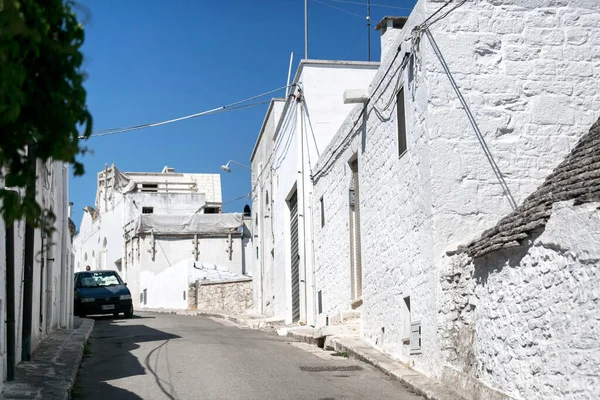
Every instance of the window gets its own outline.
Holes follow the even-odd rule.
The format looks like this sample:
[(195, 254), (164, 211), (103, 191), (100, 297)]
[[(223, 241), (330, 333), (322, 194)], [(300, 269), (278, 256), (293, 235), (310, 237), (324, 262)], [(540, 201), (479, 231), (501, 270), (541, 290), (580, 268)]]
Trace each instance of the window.
[(158, 192), (158, 184), (142, 184), (142, 188), (141, 191), (144, 192)]
[(402, 87), (399, 92), (397, 96), (397, 122), (398, 126), (397, 130), (398, 136), (398, 153), (400, 157), (407, 150), (406, 133), (405, 108), (404, 95), (404, 88)]
[(217, 207), (205, 207), (204, 212), (206, 214), (215, 214), (219, 213), (219, 208)]
[(268, 207), (269, 203), (269, 193), (270, 192), (266, 191), (265, 198), (265, 203)]
[(324, 200), (323, 195), (320, 199), (320, 203), (321, 219), (321, 227), (324, 227), (325, 223), (325, 219), (324, 204)]
[(411, 317), (410, 300), (410, 296), (406, 296), (408, 297), (404, 297), (402, 304), (401, 303), (402, 309), (403, 330), (402, 339), (405, 345), (410, 343), (411, 327)]
[(152, 214), (153, 212), (153, 207), (142, 207), (142, 214)]

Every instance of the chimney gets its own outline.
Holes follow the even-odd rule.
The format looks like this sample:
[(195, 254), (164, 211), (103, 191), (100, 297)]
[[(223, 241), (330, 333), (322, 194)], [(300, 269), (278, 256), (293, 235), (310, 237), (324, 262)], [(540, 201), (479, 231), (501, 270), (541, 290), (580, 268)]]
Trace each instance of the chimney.
[(394, 55), (398, 47), (401, 43), (402, 38), (401, 34), (408, 17), (386, 16), (376, 25), (375, 30), (380, 31), (381, 39), (380, 38), (381, 48), (381, 64), (385, 63), (388, 59)]

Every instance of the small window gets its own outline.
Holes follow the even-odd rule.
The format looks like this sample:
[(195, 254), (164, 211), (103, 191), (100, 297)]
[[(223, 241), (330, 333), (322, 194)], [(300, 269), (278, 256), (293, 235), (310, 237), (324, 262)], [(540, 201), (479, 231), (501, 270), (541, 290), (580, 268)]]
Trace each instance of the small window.
[(152, 214), (153, 212), (153, 207), (142, 207), (142, 214)]
[(206, 214), (215, 214), (219, 213), (219, 208), (217, 207), (205, 207), (204, 212)]
[(404, 92), (404, 88), (402, 87), (399, 92), (397, 96), (397, 120), (398, 128), (397, 126), (398, 140), (398, 153), (400, 157), (407, 150), (406, 131), (405, 111)]
[(321, 227), (324, 227), (325, 223), (325, 219), (324, 204), (324, 199), (322, 196), (320, 199), (321, 223)]
[(265, 198), (265, 203), (268, 207), (269, 203), (269, 193), (270, 192), (266, 191)]
[(404, 297), (402, 305), (403, 335), (402, 339), (405, 345), (410, 343), (411, 329), (411, 315), (410, 296), (406, 296), (408, 297)]
[(157, 192), (158, 190), (158, 184), (142, 184), (142, 188), (141, 191), (144, 192)]

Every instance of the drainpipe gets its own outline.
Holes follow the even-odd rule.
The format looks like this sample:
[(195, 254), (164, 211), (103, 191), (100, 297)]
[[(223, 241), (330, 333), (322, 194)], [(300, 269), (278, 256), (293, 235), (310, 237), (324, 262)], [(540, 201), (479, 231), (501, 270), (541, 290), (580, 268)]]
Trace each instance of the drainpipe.
[(6, 296), (7, 318), (7, 330), (6, 334), (7, 346), (7, 380), (11, 381), (15, 379), (15, 369), (16, 359), (15, 355), (16, 351), (15, 344), (15, 317), (14, 270), (14, 224), (6, 227), (6, 235), (5, 239), (6, 249)]
[(304, 321), (307, 322), (307, 316), (308, 312), (307, 307), (307, 294), (308, 294), (306, 282), (307, 271), (306, 254), (306, 215), (305, 196), (304, 149), (304, 134), (303, 101), (303, 95), (301, 91), (299, 91), (298, 107), (300, 120), (300, 166), (298, 184), (302, 186), (297, 191), (302, 195), (297, 197), (302, 201), (302, 256), (302, 274), (300, 277), (300, 283), (302, 284), (304, 295)]

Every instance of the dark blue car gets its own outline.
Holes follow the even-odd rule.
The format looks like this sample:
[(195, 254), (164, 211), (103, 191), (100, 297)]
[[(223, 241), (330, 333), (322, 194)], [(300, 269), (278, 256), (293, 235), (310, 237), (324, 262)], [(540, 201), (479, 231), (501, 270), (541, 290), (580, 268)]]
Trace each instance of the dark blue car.
[(122, 312), (127, 319), (133, 317), (133, 308), (131, 294), (126, 285), (116, 271), (103, 270), (89, 271), (75, 273), (74, 314), (83, 318), (87, 315), (102, 314), (112, 314), (116, 317)]

